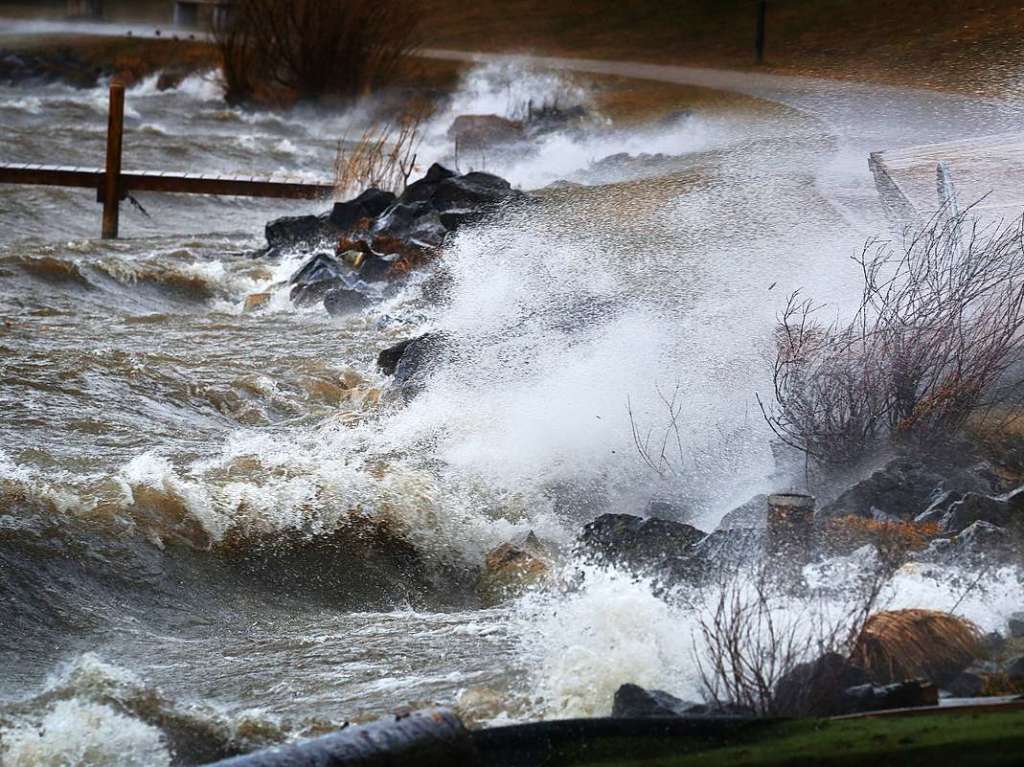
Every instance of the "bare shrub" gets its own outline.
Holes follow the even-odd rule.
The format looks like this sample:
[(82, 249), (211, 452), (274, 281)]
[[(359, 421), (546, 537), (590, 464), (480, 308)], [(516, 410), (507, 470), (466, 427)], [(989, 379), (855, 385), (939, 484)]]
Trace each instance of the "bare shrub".
[(913, 438), (921, 440), (957, 431), (978, 408), (990, 403), (997, 383), (1008, 368), (1023, 359), (1021, 329), (1024, 324), (1024, 223), (980, 225), (969, 209), (951, 215), (943, 211), (897, 247), (888, 242), (870, 242), (856, 259), (864, 276), (860, 306), (850, 321), (817, 322), (818, 307), (794, 293), (779, 320), (773, 374), (774, 404), (760, 403), (767, 422), (784, 442), (826, 462), (843, 462), (856, 457), (879, 438)]
[(356, 141), (350, 141), (346, 138), (339, 142), (335, 163), (335, 194), (340, 200), (372, 187), (399, 194), (404, 190), (416, 166), (417, 151), (422, 139), (420, 130), (424, 117), (424, 112), (406, 114), (394, 122), (376, 123), (367, 128)]
[(214, 31), (215, 41), (222, 57), (227, 97), (231, 102), (251, 98), (261, 87), (278, 88), (303, 100), (313, 100), (324, 96), (357, 97), (390, 81), (402, 60), (418, 47), (421, 10), (417, 0), (237, 0), (231, 24)]
[[(871, 570), (850, 584), (851, 595), (841, 609), (826, 610), (823, 594), (807, 594), (797, 600), (763, 570), (751, 578), (736, 578), (720, 585), (706, 613), (701, 614), (698, 622), (703, 648), (696, 654), (696, 663), (705, 698), (717, 707), (740, 706), (762, 715), (790, 715), (803, 707), (791, 700), (781, 704), (776, 698), (779, 682), (792, 674), (798, 666), (832, 654), (847, 658), (876, 604), (888, 576), (880, 570)], [(806, 709), (798, 713), (813, 713), (813, 697), (821, 697), (823, 690), (807, 689)]]

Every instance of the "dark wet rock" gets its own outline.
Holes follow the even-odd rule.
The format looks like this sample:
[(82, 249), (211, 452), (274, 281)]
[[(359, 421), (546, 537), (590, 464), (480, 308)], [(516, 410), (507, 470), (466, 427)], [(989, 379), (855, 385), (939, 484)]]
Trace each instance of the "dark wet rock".
[(705, 533), (687, 524), (659, 518), (644, 518), (626, 514), (604, 514), (585, 526), (577, 542), (579, 550), (591, 560), (626, 566), (642, 571), (660, 570), (678, 558), (686, 555), (693, 546), (706, 537)]
[(346, 286), (339, 286), (328, 289), (325, 293), (323, 299), (324, 307), (331, 316), (340, 316), (358, 312), (370, 305), (372, 301), (369, 296), (353, 288)]
[(1020, 555), (1021, 547), (1018, 537), (1008, 530), (979, 520), (955, 536), (934, 539), (925, 550), (912, 553), (909, 558), (914, 561), (926, 562), (944, 565), (959, 565), (973, 567), (985, 564), (1009, 562)]
[(1017, 543), (1014, 537), (1008, 530), (983, 521), (977, 521), (958, 534), (955, 540), (958, 553), (962, 556), (969, 556), (975, 558), (989, 558), (1006, 559), (1012, 556), (1018, 549)]
[(1024, 682), (1024, 656), (1019, 656), (1009, 660), (1004, 664), (1003, 671), (1010, 680), (1016, 682)]
[(382, 351), (378, 356), (378, 365), (385, 375), (393, 376), (396, 384), (405, 384), (425, 370), (436, 357), (440, 347), (444, 343), (441, 334), (429, 333), (416, 338), (403, 341)]
[(290, 292), (290, 300), (297, 306), (306, 306), (322, 302), (331, 291), (346, 289), (345, 282), (340, 279), (327, 279), (307, 284), (295, 285)]
[(44, 84), (60, 82), (76, 88), (95, 88), (102, 77), (113, 73), (89, 64), (66, 48), (53, 51), (36, 53), (16, 52), (0, 52), (0, 81), (13, 85)]
[(377, 363), (380, 370), (386, 375), (390, 376), (394, 375), (397, 365), (408, 347), (417, 339), (406, 339), (396, 344), (381, 351), (378, 356)]
[(785, 716), (828, 716), (847, 712), (848, 703), (845, 692), (850, 688), (869, 684), (869, 679), (865, 671), (837, 653), (828, 653), (815, 660), (798, 665), (780, 678), (774, 688), (772, 704), (773, 714)]
[(508, 181), (493, 174), (481, 172), (473, 172), (448, 179), (440, 183), (430, 202), (438, 211), (483, 210), (490, 209), (506, 201), (525, 198), (524, 194), (513, 189)]
[(289, 278), (288, 283), (292, 285), (306, 285), (327, 280), (337, 279), (342, 277), (344, 270), (339, 260), (329, 253), (320, 252), (307, 259)]
[(344, 287), (344, 268), (334, 256), (321, 252), (310, 257), (289, 279), (289, 283), (293, 286), (290, 295), (291, 300), (299, 306), (321, 301), (329, 291)]
[(767, 525), (767, 503), (768, 495), (758, 494), (739, 506), (726, 513), (718, 524), (718, 530), (747, 529), (764, 529)]
[(996, 663), (981, 661), (973, 664), (954, 677), (943, 685), (944, 690), (954, 697), (967, 698), (977, 697), (984, 694), (989, 683), (989, 678), (999, 672)]
[(1008, 630), (1010, 638), (1024, 638), (1024, 612), (1013, 612), (1008, 619)]
[(336, 241), (342, 230), (330, 221), (330, 214), (288, 217), (283, 217), (272, 221), (266, 225), (265, 232), (268, 248), (272, 251), (284, 249), (299, 248), (309, 249)]
[(395, 259), (384, 257), (374, 253), (370, 253), (363, 259), (358, 272), (359, 278), (368, 282), (377, 282), (388, 279), (392, 272)]
[(980, 675), (970, 671), (964, 671), (945, 685), (945, 689), (952, 697), (961, 698), (972, 698), (981, 696), (985, 690), (986, 680)]
[(341, 229), (346, 230), (354, 226), (359, 222), (368, 219), (375, 219), (379, 216), (390, 206), (394, 204), (396, 197), (394, 193), (374, 188), (370, 188), (361, 193), (358, 197), (348, 201), (335, 203), (329, 217), (330, 222)]
[(435, 248), (441, 245), (447, 232), (439, 214), (428, 202), (416, 202), (412, 203), (398, 203), (389, 208), (377, 221), (373, 227), (372, 232), (377, 237), (383, 236), (422, 247)]
[(974, 493), (968, 493), (958, 500), (951, 503), (942, 517), (941, 524), (945, 530), (959, 533), (977, 522), (984, 522), (998, 526), (1009, 526), (1024, 510), (1024, 488), (1019, 488), (1013, 492), (998, 496), (991, 496)]
[(634, 684), (624, 684), (615, 692), (611, 716), (621, 718), (674, 717), (684, 716), (699, 704), (682, 700), (664, 691), (654, 689), (648, 690)]
[(938, 705), (938, 691), (935, 686), (925, 680), (909, 680), (881, 686), (869, 684), (856, 685), (842, 691), (838, 713), (855, 713), (893, 709), (911, 708)]
[(447, 131), (448, 138), (456, 143), (457, 151), (486, 149), (492, 147), (517, 143), (525, 139), (526, 133), (523, 123), (505, 118), (495, 114), (486, 114), (482, 115), (458, 115)]
[(754, 528), (736, 528), (729, 530), (715, 530), (692, 547), (689, 553), (690, 557), (699, 564), (699, 571), (703, 577), (733, 572), (758, 560), (762, 555), (764, 547), (764, 531)]
[(440, 213), (489, 210), (508, 200), (526, 198), (524, 194), (512, 188), (509, 182), (495, 175), (482, 172), (473, 172), (458, 176), (449, 170), (435, 164), (422, 179), (409, 185), (399, 198), (400, 204), (426, 203)]
[(928, 463), (914, 458), (898, 457), (848, 489), (832, 502), (822, 507), (818, 515), (824, 517), (840, 517), (850, 515), (873, 518), (886, 517), (908, 520), (919, 516), (947, 493), (991, 492), (993, 485), (990, 476), (979, 466), (958, 466), (945, 461)]

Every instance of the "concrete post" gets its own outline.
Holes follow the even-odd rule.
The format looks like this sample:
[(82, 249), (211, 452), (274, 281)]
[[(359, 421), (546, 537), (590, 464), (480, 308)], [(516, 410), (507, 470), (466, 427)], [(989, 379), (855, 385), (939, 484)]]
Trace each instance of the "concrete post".
[(810, 559), (813, 542), (813, 524), (815, 505), (814, 496), (795, 494), (776, 494), (768, 496), (768, 507), (766, 545), (768, 559), (772, 564), (772, 570), (783, 579), (795, 584), (801, 581), (800, 573), (803, 567)]

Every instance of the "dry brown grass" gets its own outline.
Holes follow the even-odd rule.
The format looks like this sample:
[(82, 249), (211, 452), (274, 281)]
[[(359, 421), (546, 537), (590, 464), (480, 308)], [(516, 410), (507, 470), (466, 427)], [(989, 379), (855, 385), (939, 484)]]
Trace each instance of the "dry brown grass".
[(404, 115), (394, 121), (370, 124), (355, 142), (346, 138), (339, 142), (335, 163), (335, 199), (347, 199), (371, 187), (400, 194), (405, 188), (416, 167), (417, 152), (422, 138), (420, 131), (426, 112), (417, 112)]
[(854, 644), (851, 660), (864, 669), (875, 683), (886, 684), (913, 678), (922, 678), (942, 686), (982, 654), (981, 633), (975, 625), (966, 619), (940, 611), (921, 609), (906, 609), (876, 613), (868, 619)]
[(865, 545), (871, 545), (876, 548), (882, 561), (890, 567), (897, 567), (904, 562), (909, 553), (927, 548), (930, 542), (943, 532), (938, 523), (906, 521), (879, 521), (869, 518), (850, 515), (831, 520), (826, 527), (825, 534), (829, 546), (840, 551), (851, 551)]

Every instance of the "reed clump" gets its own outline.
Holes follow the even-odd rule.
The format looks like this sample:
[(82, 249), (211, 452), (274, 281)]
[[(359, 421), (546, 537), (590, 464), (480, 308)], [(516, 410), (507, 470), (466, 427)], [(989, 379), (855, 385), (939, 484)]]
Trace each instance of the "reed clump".
[(982, 637), (978, 627), (966, 619), (941, 611), (922, 609), (906, 609), (878, 612), (869, 617), (855, 641), (850, 658), (852, 662), (864, 669), (875, 683), (886, 684), (921, 677), (938, 685), (948, 682), (982, 654)]
[(422, 139), (421, 127), (426, 115), (425, 111), (406, 113), (396, 120), (370, 124), (355, 141), (344, 138), (339, 142), (334, 166), (335, 178), (335, 195), (337, 199), (346, 199), (367, 189), (374, 188), (399, 194), (403, 191), (416, 167), (417, 151)]

